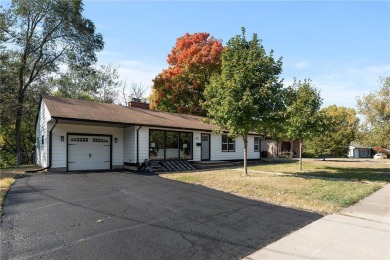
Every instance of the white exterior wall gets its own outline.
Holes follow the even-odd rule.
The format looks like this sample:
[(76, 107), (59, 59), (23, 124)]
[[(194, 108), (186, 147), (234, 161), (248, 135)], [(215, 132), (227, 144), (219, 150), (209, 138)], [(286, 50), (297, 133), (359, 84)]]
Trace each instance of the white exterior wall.
[[(244, 158), (244, 147), (242, 137), (238, 137), (236, 140), (235, 152), (222, 152), (222, 134), (216, 134), (208, 132), (196, 131), (192, 131), (177, 129), (170, 129), (154, 127), (149, 127), (143, 126), (139, 131), (139, 162), (142, 163), (145, 159), (149, 159), (149, 129), (155, 129), (171, 131), (189, 132), (193, 132), (193, 161), (201, 161), (201, 146), (197, 146), (196, 143), (201, 143), (201, 134), (203, 133), (211, 135), (210, 148), (211, 153), (210, 156), (210, 160), (239, 160)], [(254, 152), (254, 136), (248, 136), (248, 159), (259, 159), (259, 152)]]
[[(144, 159), (149, 159), (149, 127), (142, 126), (138, 131), (139, 135), (139, 159), (139, 163), (142, 163), (146, 160)], [(137, 137), (137, 129), (140, 127), (138, 126), (135, 131), (135, 140)], [(137, 149), (136, 144), (135, 147), (135, 149)], [(154, 128), (152, 129), (156, 129), (158, 128)]]
[(201, 143), (201, 134), (203, 133), (208, 134), (212, 134), (209, 132), (193, 131), (193, 161), (201, 161), (201, 146), (197, 146), (196, 143)]
[(136, 163), (136, 127), (132, 126), (133, 127), (128, 127), (124, 129), (124, 162), (131, 163)]
[(349, 146), (348, 158), (349, 157), (354, 157), (354, 147), (353, 146)]
[[(222, 152), (222, 134), (213, 134), (215, 133), (211, 134), (211, 159), (209, 160), (243, 160), (244, 158), (244, 145), (243, 138), (240, 136), (236, 138), (235, 143), (235, 151), (233, 152)], [(248, 136), (248, 159), (259, 159), (260, 155), (258, 151), (256, 153), (254, 150), (254, 137), (256, 137), (252, 135)]]
[[(51, 119), (51, 116), (44, 102), (42, 101), (40, 109), (37, 120), (36, 133), (36, 161), (37, 165), (44, 167), (47, 167), (49, 162), (48, 156), (49, 152), (48, 134), (49, 132), (48, 126), (47, 122)], [(42, 144), (42, 136), (44, 136), (44, 144)]]
[[(66, 158), (67, 146), (67, 133), (88, 134), (101, 134), (112, 135), (112, 168), (122, 168), (124, 161), (124, 128), (116, 127), (95, 126), (85, 125), (63, 124), (59, 122), (54, 129), (52, 133), (53, 146), (52, 147), (52, 168), (66, 168), (67, 166)], [(61, 143), (61, 136), (64, 136), (65, 140)], [(115, 138), (119, 139), (117, 143), (114, 142)], [(50, 130), (50, 124), (49, 125)]]
[(349, 152), (348, 156), (350, 157), (357, 158), (370, 158), (371, 156), (371, 150), (366, 148), (356, 148), (352, 146), (349, 147)]

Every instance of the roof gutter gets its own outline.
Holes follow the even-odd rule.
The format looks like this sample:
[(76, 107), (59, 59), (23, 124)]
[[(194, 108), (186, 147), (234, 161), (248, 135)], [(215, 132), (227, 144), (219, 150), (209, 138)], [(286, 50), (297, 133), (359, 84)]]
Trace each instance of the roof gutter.
[(25, 173), (31, 173), (43, 171), (51, 168), (52, 164), (52, 133), (58, 122), (58, 119), (55, 119), (55, 121), (51, 128), (49, 132), (49, 165), (47, 167), (43, 168), (37, 170), (25, 171)]
[(201, 129), (181, 127), (169, 126), (157, 125), (151, 124), (135, 123), (131, 123), (115, 122), (98, 120), (84, 119), (66, 117), (52, 116), (53, 119), (56, 119), (70, 121), (86, 122), (95, 123), (107, 124), (123, 126), (124, 127), (142, 125), (140, 126), (152, 127), (168, 129), (178, 129), (192, 131), (212, 132), (214, 130), (206, 129)]

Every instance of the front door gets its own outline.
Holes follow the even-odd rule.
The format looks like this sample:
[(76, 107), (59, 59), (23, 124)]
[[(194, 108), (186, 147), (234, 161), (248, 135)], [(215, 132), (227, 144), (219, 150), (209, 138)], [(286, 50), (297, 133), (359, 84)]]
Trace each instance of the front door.
[(201, 134), (201, 160), (204, 161), (210, 160), (210, 134)]

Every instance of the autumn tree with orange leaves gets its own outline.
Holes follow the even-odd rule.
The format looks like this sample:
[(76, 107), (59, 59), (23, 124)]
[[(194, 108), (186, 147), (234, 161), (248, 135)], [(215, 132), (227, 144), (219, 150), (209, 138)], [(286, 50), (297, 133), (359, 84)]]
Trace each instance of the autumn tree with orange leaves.
[(213, 73), (219, 73), (221, 69), (221, 54), (223, 49), (221, 41), (211, 37), (209, 33), (198, 33), (190, 34), (186, 33), (185, 35), (177, 39), (176, 44), (173, 48), (167, 59), (168, 67), (155, 77), (150, 98), (151, 108), (163, 111), (184, 113), (205, 116), (206, 112), (201, 105), (204, 100), (203, 92), (210, 78)]

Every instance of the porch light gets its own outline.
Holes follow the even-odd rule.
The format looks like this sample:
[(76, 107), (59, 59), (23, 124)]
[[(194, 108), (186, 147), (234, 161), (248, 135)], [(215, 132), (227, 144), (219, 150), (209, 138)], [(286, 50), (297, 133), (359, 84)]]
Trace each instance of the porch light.
[(61, 136), (60, 138), (62, 143), (63, 141), (64, 143), (64, 136)]
[(118, 142), (118, 138), (114, 138), (114, 142), (117, 143)]

